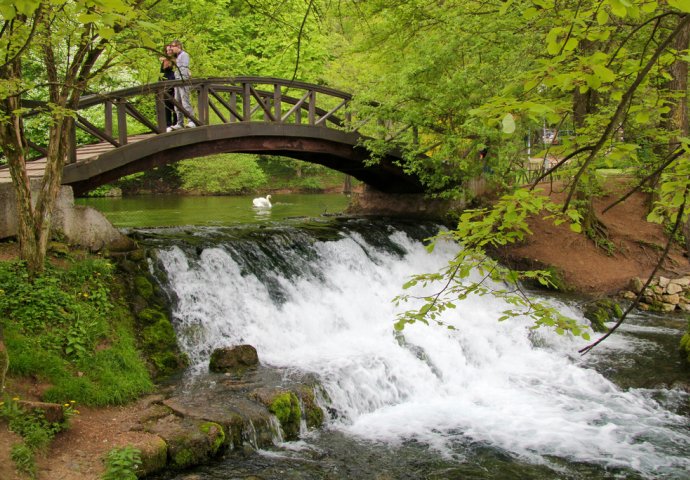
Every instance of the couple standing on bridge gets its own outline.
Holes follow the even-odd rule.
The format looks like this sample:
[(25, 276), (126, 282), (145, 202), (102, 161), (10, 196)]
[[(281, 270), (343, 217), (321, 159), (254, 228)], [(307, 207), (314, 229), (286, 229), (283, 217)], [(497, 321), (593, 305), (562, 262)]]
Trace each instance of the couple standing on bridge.
[[(167, 97), (174, 97), (175, 101), (170, 98), (165, 98), (166, 120), (166, 132), (170, 132), (184, 127), (184, 117), (187, 116), (189, 120), (186, 126), (190, 128), (197, 126), (189, 115), (195, 114), (190, 99), (190, 94), (191, 86), (187, 83), (166, 91)], [(182, 44), (179, 40), (175, 40), (170, 44), (165, 46), (166, 52), (166, 57), (160, 57), (161, 65), (161, 74), (164, 80), (182, 80), (187, 81), (191, 79), (190, 62), (190, 57), (188, 53), (183, 50)]]

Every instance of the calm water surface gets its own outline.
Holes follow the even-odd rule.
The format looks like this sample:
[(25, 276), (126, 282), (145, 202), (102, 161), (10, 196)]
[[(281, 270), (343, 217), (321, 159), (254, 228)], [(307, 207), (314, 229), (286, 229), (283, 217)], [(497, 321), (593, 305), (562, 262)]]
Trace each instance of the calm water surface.
[(349, 203), (349, 197), (341, 194), (278, 194), (271, 197), (272, 209), (253, 208), (252, 199), (256, 196), (224, 196), (190, 197), (171, 195), (160, 195), (114, 198), (84, 198), (75, 200), (77, 204), (90, 206), (100, 211), (116, 226), (121, 228), (178, 226), (183, 225), (212, 226), (228, 226), (240, 224), (274, 222), (296, 217), (313, 217), (341, 213), (346, 209)]

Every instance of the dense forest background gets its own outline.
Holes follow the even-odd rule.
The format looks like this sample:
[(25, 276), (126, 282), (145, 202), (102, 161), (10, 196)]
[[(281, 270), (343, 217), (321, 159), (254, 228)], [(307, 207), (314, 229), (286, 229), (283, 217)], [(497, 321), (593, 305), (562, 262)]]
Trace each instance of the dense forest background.
[[(688, 157), (687, 72), (690, 0), (506, 0), (472, 1), (372, 0), (353, 2), (334, 0), (202, 0), (189, 5), (166, 1), (125, 0), (71, 1), (2, 0), (0, 8), (4, 26), (0, 38), (4, 59), (0, 69), (4, 105), (0, 141), (17, 186), (23, 182), (23, 161), (30, 156), (27, 139), (48, 148), (51, 166), (63, 163), (67, 127), (74, 120), (70, 110), (80, 96), (158, 81), (163, 46), (178, 38), (191, 57), (193, 77), (265, 76), (293, 79), (336, 88), (355, 95), (350, 107), (360, 118), (369, 116), (367, 146), (376, 154), (395, 147), (405, 152), (404, 169), (421, 177), (430, 195), (451, 198), (462, 195), (467, 180), (481, 175), (508, 197), (493, 206), (508, 211), (507, 222), (521, 218), (515, 213), (536, 208), (533, 192), (515, 196), (514, 190), (544, 178), (563, 179), (568, 196), (562, 205), (548, 207), (592, 238), (605, 237), (605, 227), (590, 207), (605, 175), (629, 174), (631, 189), (643, 189), (650, 194), (650, 220), (665, 223), (682, 242), (690, 178)], [(239, 193), (273, 187), (269, 165), (302, 180), (293, 188), (315, 190), (344, 181), (296, 161), (245, 156), (226, 161), (215, 158), (182, 162), (154, 175), (174, 177), (183, 191), (194, 193)], [(27, 119), (18, 99), (48, 101), (47, 116)], [(54, 189), (45, 188), (46, 201), (39, 201), (35, 218), (46, 218)], [(60, 169), (53, 168), (43, 181), (55, 186)], [(200, 171), (215, 171), (213, 184), (201, 181)], [(36, 221), (28, 230), (42, 230)], [(22, 206), (30, 208), (23, 194)]]

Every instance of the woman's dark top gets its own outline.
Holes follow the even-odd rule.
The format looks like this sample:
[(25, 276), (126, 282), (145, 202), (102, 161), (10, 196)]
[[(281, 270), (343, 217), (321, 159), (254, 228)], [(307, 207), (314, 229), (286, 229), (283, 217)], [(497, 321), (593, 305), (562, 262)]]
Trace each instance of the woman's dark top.
[(161, 79), (166, 80), (174, 80), (174, 70), (171, 62), (169, 67), (165, 68), (164, 65), (167, 62), (161, 62), (160, 72), (161, 74)]

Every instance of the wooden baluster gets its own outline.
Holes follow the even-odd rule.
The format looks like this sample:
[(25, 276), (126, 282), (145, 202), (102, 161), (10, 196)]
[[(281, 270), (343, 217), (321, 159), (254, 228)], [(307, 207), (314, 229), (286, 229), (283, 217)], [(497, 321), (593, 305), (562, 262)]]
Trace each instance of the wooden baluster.
[(302, 106), (295, 111), (295, 123), (299, 125), (300, 124), (302, 123)]
[(113, 103), (108, 100), (104, 102), (105, 113), (104, 111), (105, 119), (104, 130), (107, 135), (112, 136), (113, 130)]
[(308, 118), (308, 125), (314, 126), (316, 122), (316, 92), (312, 90), (309, 94)]
[(274, 115), (277, 123), (282, 123), (282, 104), (281, 106), (282, 98), (282, 94), (280, 85), (276, 84), (274, 87), (274, 93), (273, 97), (274, 107)]
[(208, 84), (201, 84), (198, 96), (198, 109), (199, 119), (203, 125), (207, 125), (210, 123), (209, 100), (209, 96), (208, 94), (209, 88)]
[(268, 106), (268, 109), (261, 109), (264, 111), (263, 118), (264, 122), (269, 123), (271, 122), (271, 118), (268, 111), (270, 111), (271, 103), (271, 98), (267, 96), (262, 96), (261, 98), (262, 102)]
[(251, 85), (248, 83), (242, 83), (243, 91), (243, 120), (241, 121), (247, 122), (251, 121)]
[(117, 111), (118, 139), (121, 146), (126, 145), (127, 143), (127, 123), (126, 106), (127, 102), (126, 99), (119, 99), (116, 101)]
[[(229, 104), (235, 112), (236, 110), (237, 112), (237, 96), (236, 92), (231, 92), (230, 95), (230, 100)], [(229, 117), (229, 121), (230, 123), (238, 121), (238, 119), (231, 113)]]
[[(160, 88), (156, 94), (156, 113), (157, 123), (159, 134), (165, 132), (167, 127), (166, 123), (165, 96), (165, 88)], [(111, 113), (111, 123), (112, 121), (112, 111)]]

